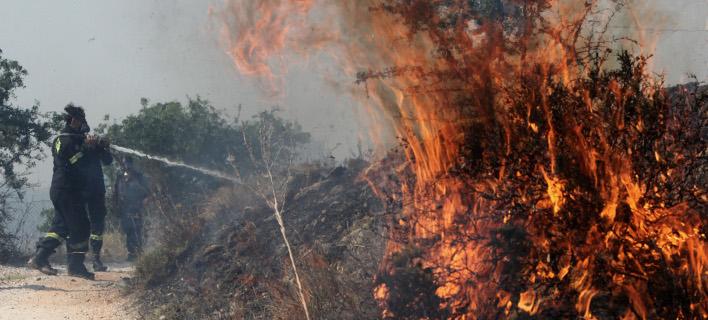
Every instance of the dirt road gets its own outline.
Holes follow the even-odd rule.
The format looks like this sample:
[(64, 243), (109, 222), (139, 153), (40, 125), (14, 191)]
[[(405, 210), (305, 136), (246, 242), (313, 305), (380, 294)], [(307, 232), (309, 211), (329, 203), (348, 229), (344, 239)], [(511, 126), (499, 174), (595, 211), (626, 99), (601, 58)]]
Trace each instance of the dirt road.
[(0, 266), (0, 319), (9, 319), (13, 320), (28, 319), (133, 319), (139, 318), (131, 300), (123, 294), (123, 290), (133, 268), (130, 264), (107, 263), (110, 272), (97, 272), (95, 282), (68, 276), (66, 270), (66, 266), (54, 265), (59, 271), (58, 276), (49, 276), (27, 267), (16, 267)]

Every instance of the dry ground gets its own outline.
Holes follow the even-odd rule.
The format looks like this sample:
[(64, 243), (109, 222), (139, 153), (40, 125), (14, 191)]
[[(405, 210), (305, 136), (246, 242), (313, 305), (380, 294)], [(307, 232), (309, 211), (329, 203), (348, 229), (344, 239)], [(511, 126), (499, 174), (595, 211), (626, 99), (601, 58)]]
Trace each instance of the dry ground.
[(58, 276), (49, 276), (27, 267), (20, 267), (0, 266), (0, 319), (87, 319), (135, 319), (139, 318), (131, 298), (125, 295), (122, 289), (126, 284), (133, 269), (132, 264), (122, 263), (107, 263), (110, 272), (96, 272), (96, 281), (91, 281), (67, 276), (66, 266), (54, 265), (59, 271)]

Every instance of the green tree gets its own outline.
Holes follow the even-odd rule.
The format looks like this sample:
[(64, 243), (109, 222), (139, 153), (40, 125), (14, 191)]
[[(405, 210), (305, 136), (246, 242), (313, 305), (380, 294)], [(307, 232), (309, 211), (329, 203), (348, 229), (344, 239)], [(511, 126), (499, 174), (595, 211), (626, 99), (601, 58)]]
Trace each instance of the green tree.
[[(249, 139), (259, 139), (255, 134), (260, 118), (268, 118), (278, 128), (273, 139), (279, 141), (287, 141), (297, 145), (308, 142), (310, 138), (309, 133), (304, 133), (298, 124), (284, 120), (277, 115), (278, 108), (257, 114), (252, 121), (244, 121), (240, 123), (238, 117), (231, 119), (208, 102), (198, 97), (190, 100), (184, 105), (177, 101), (149, 105), (148, 99), (141, 99), (142, 109), (135, 115), (131, 115), (119, 123), (103, 123), (97, 127), (97, 132), (108, 136), (115, 145), (132, 149), (154, 156), (164, 157), (173, 160), (226, 173), (233, 173), (232, 161), (237, 163), (243, 175), (247, 175), (253, 172), (252, 163), (244, 141), (243, 129), (247, 131)], [(136, 159), (139, 167), (149, 170), (154, 182), (163, 181), (166, 188), (160, 188), (160, 192), (169, 192), (168, 197), (185, 201), (189, 194), (200, 193), (219, 185), (219, 180), (184, 168), (168, 167), (158, 162)], [(109, 185), (114, 182), (118, 167), (114, 166), (105, 169)], [(289, 138), (281, 140), (282, 135)], [(258, 141), (254, 140), (252, 145), (256, 145)], [(284, 153), (283, 160), (288, 157)]]
[(218, 168), (222, 165), (215, 159), (225, 159), (227, 146), (237, 144), (239, 135), (215, 109), (206, 101), (197, 98), (196, 100), (190, 99), (186, 107), (176, 101), (147, 106), (148, 101), (143, 99), (143, 107), (138, 114), (129, 116), (119, 124), (115, 124), (107, 127), (107, 133), (117, 145), (142, 151), (152, 155), (167, 157), (171, 159), (212, 168)]
[[(142, 99), (143, 107), (138, 114), (129, 116), (120, 123), (104, 123), (97, 127), (97, 131), (110, 137), (113, 144), (143, 152), (151, 155), (164, 157), (189, 164), (227, 172), (232, 169), (227, 159), (250, 164), (248, 152), (244, 143), (242, 130), (256, 131), (257, 121), (244, 121), (240, 126), (238, 117), (231, 120), (207, 101), (198, 97), (195, 99), (190, 99), (186, 105), (176, 101), (164, 103), (158, 103), (148, 106), (148, 100)], [(266, 112), (262, 112), (253, 118), (268, 117), (280, 130), (276, 134), (289, 136), (296, 145), (309, 141), (310, 137), (308, 133), (303, 133), (300, 125), (285, 120), (277, 116), (278, 108)], [(273, 138), (281, 140), (279, 136)]]
[(27, 75), (27, 71), (16, 61), (3, 58), (0, 49), (0, 260), (10, 257), (14, 250), (13, 240), (14, 236), (7, 232), (7, 225), (15, 208), (17, 203), (24, 200), (24, 194), (29, 184), (24, 172), (17, 172), (21, 168), (29, 169), (35, 166), (35, 161), (43, 158), (42, 148), (49, 143), (51, 136), (57, 129), (59, 122), (57, 118), (48, 113), (41, 113), (37, 104), (28, 109), (11, 104), (16, 89), (24, 87), (23, 78)]

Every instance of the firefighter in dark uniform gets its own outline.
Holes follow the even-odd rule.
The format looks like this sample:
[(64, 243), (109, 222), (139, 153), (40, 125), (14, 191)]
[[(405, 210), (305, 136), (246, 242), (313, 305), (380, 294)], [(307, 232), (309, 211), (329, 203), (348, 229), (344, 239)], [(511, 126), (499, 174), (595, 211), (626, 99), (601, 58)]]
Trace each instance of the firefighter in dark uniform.
[(123, 158), (125, 167), (125, 171), (118, 174), (115, 181), (113, 201), (114, 199), (114, 210), (121, 220), (121, 225), (123, 230), (126, 234), (126, 245), (128, 252), (128, 261), (134, 261), (142, 252), (142, 237), (143, 219), (142, 214), (144, 203), (149, 195), (148, 190), (148, 186), (142, 173), (135, 169), (132, 157), (127, 156)]
[(53, 159), (53, 173), (50, 191), (50, 197), (55, 209), (55, 213), (50, 230), (37, 244), (37, 253), (28, 261), (29, 266), (49, 275), (57, 275), (57, 270), (52, 268), (47, 259), (61, 243), (68, 237), (70, 254), (70, 260), (67, 268), (69, 275), (92, 280), (94, 279), (94, 274), (89, 272), (83, 264), (88, 247), (90, 228), (88, 216), (85, 209), (85, 203), (81, 193), (83, 189), (80, 168), (84, 164), (82, 160), (86, 148), (85, 141), (96, 144), (95, 140), (84, 136), (88, 131), (83, 108), (70, 104), (65, 107), (64, 118), (66, 125), (52, 147)]
[[(90, 223), (90, 246), (93, 258), (93, 271), (107, 271), (107, 267), (101, 262), (100, 255), (103, 243), (103, 235), (105, 228), (105, 218), (106, 214), (105, 195), (106, 191), (103, 174), (102, 165), (110, 165), (113, 161), (112, 156), (108, 148), (111, 142), (106, 136), (97, 143), (87, 143), (88, 147), (84, 153), (84, 161), (85, 165), (81, 168), (84, 178), (84, 188), (82, 193), (87, 206)], [(99, 140), (94, 137), (93, 141)]]

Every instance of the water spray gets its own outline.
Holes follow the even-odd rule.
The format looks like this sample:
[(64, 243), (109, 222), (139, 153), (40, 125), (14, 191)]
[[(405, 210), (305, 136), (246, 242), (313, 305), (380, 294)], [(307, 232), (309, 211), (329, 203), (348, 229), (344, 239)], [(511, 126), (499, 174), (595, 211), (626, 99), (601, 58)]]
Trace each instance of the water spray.
[(241, 183), (241, 180), (236, 177), (225, 174), (221, 172), (189, 165), (182, 162), (174, 161), (161, 157), (149, 155), (139, 151), (111, 144), (110, 148), (120, 152), (132, 154), (152, 160), (156, 160), (166, 164), (169, 166), (173, 166), (186, 168), (201, 172), (205, 174), (224, 179), (229, 180), (236, 183)]
[[(110, 144), (110, 148), (120, 152), (132, 154), (152, 160), (156, 160), (164, 163), (170, 166), (175, 166), (182, 167), (198, 171), (208, 175), (228, 180), (237, 183), (242, 183), (241, 179), (216, 171), (204, 168), (202, 168), (190, 165), (177, 161), (173, 161), (163, 157), (149, 155), (139, 151), (132, 149), (115, 145), (116, 144)], [(83, 138), (84, 134), (68, 133), (63, 133), (57, 136), (75, 136)], [(116, 159), (120, 164), (123, 169), (127, 171), (120, 159), (116, 158)], [(94, 136), (99, 141), (103, 140), (97, 136)]]

